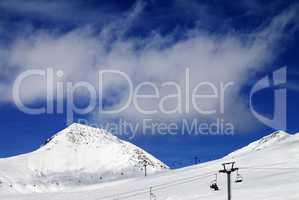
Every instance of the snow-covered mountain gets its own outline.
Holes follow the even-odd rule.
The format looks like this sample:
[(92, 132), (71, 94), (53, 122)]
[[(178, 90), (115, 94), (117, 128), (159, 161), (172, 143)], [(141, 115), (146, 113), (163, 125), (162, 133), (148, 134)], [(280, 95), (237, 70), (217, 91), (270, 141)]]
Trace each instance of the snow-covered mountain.
[(145, 151), (130, 143), (122, 140), (102, 129), (98, 129), (79, 124), (73, 124), (61, 131), (48, 140), (42, 147), (31, 153), (5, 159), (0, 159), (0, 180), (3, 186), (8, 186), (20, 192), (29, 192), (34, 191), (38, 192), (61, 189), (70, 187), (94, 184), (113, 180), (139, 176), (143, 176), (144, 172), (144, 163), (148, 164), (146, 173), (151, 174), (169, 169), (166, 165)]
[(229, 156), (231, 157), (245, 155), (243, 154), (251, 153), (255, 151), (259, 151), (263, 149), (268, 148), (275, 147), (275, 144), (279, 144), (291, 137), (292, 135), (289, 134), (283, 131), (277, 131), (260, 139), (254, 142), (253, 142), (247, 146), (244, 147), (228, 155)]
[[(70, 190), (50, 193), (35, 193), (23, 195), (15, 194), (0, 193), (1, 199), (10, 200), (63, 200), (67, 199), (78, 200), (113, 200), (118, 199), (143, 200), (147, 199), (158, 200), (196, 200), (200, 199), (219, 200), (226, 199), (226, 175), (217, 173), (222, 167), (222, 163), (229, 161), (235, 161), (240, 173), (244, 178), (242, 183), (235, 183), (236, 171), (232, 175), (232, 199), (253, 200), (295, 200), (299, 199), (299, 134), (292, 135), (282, 132), (276, 132), (253, 143), (218, 160), (189, 167), (176, 170), (168, 170), (163, 173), (154, 174), (147, 177), (140, 177), (90, 186), (75, 187)], [(215, 178), (215, 174), (219, 174), (217, 184), (221, 190), (215, 192), (209, 188), (210, 184)]]

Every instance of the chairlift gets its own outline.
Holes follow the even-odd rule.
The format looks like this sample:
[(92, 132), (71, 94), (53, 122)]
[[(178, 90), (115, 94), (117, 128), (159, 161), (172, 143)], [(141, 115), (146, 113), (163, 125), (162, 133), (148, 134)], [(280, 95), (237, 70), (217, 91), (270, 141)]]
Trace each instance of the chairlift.
[(237, 169), (237, 173), (235, 183), (239, 183), (243, 182), (243, 178), (241, 174), (240, 175)]
[(218, 191), (219, 189), (218, 185), (217, 184), (217, 174), (215, 174), (215, 178), (210, 184), (210, 188), (214, 190), (214, 191)]
[(156, 200), (157, 199), (156, 195), (152, 192), (152, 187), (150, 187), (150, 200)]

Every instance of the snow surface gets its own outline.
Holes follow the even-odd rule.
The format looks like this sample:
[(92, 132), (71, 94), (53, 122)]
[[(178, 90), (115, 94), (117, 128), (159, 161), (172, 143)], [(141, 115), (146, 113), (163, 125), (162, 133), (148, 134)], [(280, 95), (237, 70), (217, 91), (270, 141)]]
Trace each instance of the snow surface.
[(98, 129), (78, 124), (73, 124), (52, 137), (39, 149), (31, 153), (6, 159), (0, 159), (0, 179), (2, 187), (0, 190), (8, 187), (21, 193), (36, 192), (43, 192), (59, 190), (76, 187), (84, 185), (90, 185), (98, 183), (131, 177), (144, 176), (144, 162), (148, 163), (147, 172), (150, 174), (167, 170), (169, 167), (143, 150), (130, 143), (123, 141), (102, 129)]
[[(209, 187), (210, 182), (214, 179), (215, 174), (222, 168), (221, 163), (229, 161), (236, 161), (236, 167), (240, 168), (239, 172), (245, 178), (242, 183), (232, 183), (232, 199), (253, 200), (299, 200), (299, 134), (292, 135), (282, 132), (276, 132), (255, 142), (221, 159), (210, 162), (176, 170), (169, 170), (162, 173), (154, 174), (147, 177), (138, 177), (93, 185), (70, 188), (62, 191), (38, 193), (23, 194), (0, 192), (1, 199), (10, 200), (84, 200), (113, 200), (117, 199), (144, 200), (194, 200), (206, 199), (213, 200), (222, 200), (226, 199), (226, 175), (218, 173), (218, 183), (220, 191), (212, 191)], [(236, 173), (232, 173), (232, 177), (234, 181)], [(152, 195), (150, 195), (150, 189), (152, 186)], [(2, 173), (4, 168), (1, 163)], [(15, 165), (19, 164), (15, 161)]]

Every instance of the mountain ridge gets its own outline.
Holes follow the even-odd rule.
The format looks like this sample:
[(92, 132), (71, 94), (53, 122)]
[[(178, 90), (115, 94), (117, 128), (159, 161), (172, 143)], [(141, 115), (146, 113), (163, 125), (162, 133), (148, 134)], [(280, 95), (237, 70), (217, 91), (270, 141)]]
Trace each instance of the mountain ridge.
[(30, 153), (25, 154), (9, 158), (0, 159), (0, 170), (2, 169), (6, 172), (6, 176), (0, 174), (0, 180), (5, 179), (11, 185), (17, 185), (15, 189), (21, 192), (32, 191), (38, 192), (43, 191), (47, 191), (49, 187), (52, 190), (59, 190), (70, 186), (74, 186), (96, 184), (112, 180), (143, 176), (144, 174), (144, 164), (147, 163), (147, 173), (150, 174), (161, 172), (170, 168), (153, 156), (135, 145), (120, 139), (104, 130), (91, 127), (80, 124), (73, 124), (68, 127), (60, 131), (49, 139), (38, 149)]
[[(298, 172), (299, 166), (299, 134), (289, 135), (282, 133), (272, 133), (252, 143), (260, 145), (268, 144), (259, 150), (251, 147), (251, 151), (244, 154), (240, 154), (233, 157), (226, 157), (216, 160), (175, 170), (168, 170), (167, 172), (154, 174), (148, 177), (138, 177), (121, 181), (116, 181), (89, 186), (84, 184), (80, 188), (76, 187), (69, 188), (69, 190), (57, 191), (50, 193), (12, 194), (8, 195), (0, 190), (0, 196), (7, 200), (31, 200), (35, 199), (44, 200), (61, 200), (70, 199), (74, 200), (115, 199), (128, 199), (133, 200), (148, 199), (149, 196), (161, 200), (191, 200), (198, 199), (221, 200), (226, 196), (227, 176), (218, 172), (223, 168), (222, 164), (228, 161), (234, 161), (239, 170), (232, 173), (232, 189), (233, 199), (241, 199), (246, 200), (259, 199), (276, 200), (280, 199), (289, 200), (299, 199), (298, 187), (299, 185), (299, 176)], [(220, 189), (219, 191), (214, 191), (209, 188), (211, 181), (215, 181), (215, 174), (217, 174), (217, 183)], [(237, 174), (241, 174), (243, 178), (243, 183), (235, 183)], [(2, 172), (0, 169), (0, 177)]]
[(241, 155), (249, 153), (253, 151), (259, 151), (272, 146), (276, 144), (278, 144), (289, 138), (295, 136), (284, 131), (278, 130), (280, 131), (276, 131), (257, 140), (253, 142), (252, 142), (245, 146), (227, 155), (227, 157), (241, 156)]
[[(148, 172), (154, 174), (151, 178), (159, 176), (159, 172), (168, 171), (168, 167), (160, 161), (136, 146), (125, 141), (119, 139), (103, 129), (98, 129), (79, 124), (74, 124), (59, 132), (52, 137), (39, 149), (31, 153), (5, 159), (0, 159), (0, 180), (2, 187), (0, 183), (0, 193), (12, 193), (19, 192), (23, 193), (42, 192), (53, 192), (62, 191), (68, 189), (76, 190), (82, 187), (89, 187), (108, 182), (121, 179), (133, 177), (140, 181), (144, 172), (142, 169), (143, 165), (142, 161), (146, 158), (153, 162), (152, 164), (159, 170), (152, 169), (149, 163)], [(249, 165), (254, 165), (253, 159), (260, 163), (265, 163), (265, 159), (264, 155), (271, 155), (271, 151), (286, 153), (293, 156), (289, 159), (294, 159), (294, 150), (299, 144), (299, 134), (291, 135), (285, 132), (278, 131), (265, 136), (258, 140), (218, 160), (208, 162), (202, 164), (170, 171), (170, 173), (184, 173), (190, 170), (208, 168), (209, 170), (214, 169), (219, 169), (221, 162), (231, 161), (236, 161), (239, 166), (243, 167), (246, 160)], [(84, 158), (91, 152), (99, 150), (106, 151), (100, 155), (104, 158), (97, 161), (97, 158)], [(130, 165), (133, 174), (129, 174), (130, 170), (124, 166), (120, 171), (115, 166), (119, 167), (119, 160), (126, 165), (132, 161), (128, 158), (133, 154), (133, 165)], [(269, 163), (277, 167), (282, 166), (284, 162), (277, 161), (274, 157), (268, 157)], [(68, 162), (66, 163), (60, 160), (54, 160), (62, 153)], [(287, 162), (292, 166), (296, 166), (293, 160)], [(126, 159), (120, 159), (124, 155), (131, 155)], [(97, 166), (98, 162), (102, 162), (100, 168)], [(112, 152), (112, 156), (104, 156)], [(83, 159), (83, 163), (75, 163)], [(101, 173), (97, 173), (97, 169), (101, 169)], [(103, 166), (110, 167), (108, 171)], [(160, 177), (167, 176), (168, 172)], [(109, 160), (108, 165), (104, 161)], [(115, 155), (120, 155), (114, 159)], [(115, 154), (115, 146), (117, 150)]]

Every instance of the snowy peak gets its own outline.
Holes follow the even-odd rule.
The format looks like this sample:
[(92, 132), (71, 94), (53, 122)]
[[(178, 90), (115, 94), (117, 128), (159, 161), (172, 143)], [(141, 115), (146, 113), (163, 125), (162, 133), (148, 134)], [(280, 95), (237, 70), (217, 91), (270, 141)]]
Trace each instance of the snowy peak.
[(92, 127), (76, 123), (74, 123), (58, 133), (51, 138), (47, 140), (47, 142), (43, 146), (47, 146), (53, 143), (57, 144), (62, 142), (67, 143), (74, 145), (80, 146), (81, 145), (91, 145), (89, 146), (95, 145), (100, 142), (111, 142), (124, 143), (119, 139), (115, 136), (103, 129), (94, 128)]
[[(151, 174), (167, 170), (169, 167), (153, 156), (142, 149), (113, 135), (105, 130), (91, 127), (79, 124), (73, 124), (51, 137), (40, 149), (31, 153), (5, 159), (0, 159), (0, 171), (6, 170), (6, 175), (4, 179), (0, 173), (0, 179), (7, 183), (7, 185), (15, 185), (18, 191), (28, 192), (32, 191), (47, 191), (51, 188), (55, 190), (71, 186), (88, 185), (101, 183), (107, 181), (140, 176), (144, 176), (144, 164), (147, 163), (147, 173)], [(17, 180), (16, 182), (10, 180)]]
[[(43, 154), (44, 157), (55, 157), (59, 158), (63, 155), (67, 156), (60, 161), (61, 166), (55, 166), (55, 170), (51, 171), (63, 170), (67, 172), (70, 167), (77, 170), (97, 171), (101, 168), (108, 169), (106, 170), (117, 168), (123, 170), (141, 171), (145, 162), (150, 166), (149, 172), (160, 171), (164, 169), (169, 169), (166, 165), (148, 153), (136, 146), (120, 139), (103, 129), (95, 128), (80, 124), (75, 123), (55, 135), (46, 142), (42, 148), (37, 151), (37, 154)], [(42, 163), (39, 159), (39, 164)], [(47, 161), (43, 159), (45, 163)]]
[(257, 143), (256, 148), (257, 149), (262, 149), (264, 148), (280, 142), (284, 140), (290, 136), (291, 135), (283, 131), (277, 131), (269, 135), (264, 137), (256, 142)]
[[(143, 167), (144, 163), (146, 163), (150, 166), (156, 170), (166, 169), (169, 168), (165, 164), (158, 160), (148, 153), (134, 145), (128, 142), (122, 140), (118, 138), (104, 129), (100, 129), (80, 124), (74, 123), (65, 129), (61, 131), (48, 140), (44, 145), (39, 151), (54, 151), (63, 152), (70, 151), (74, 154), (81, 156), (85, 156), (82, 160), (90, 159), (90, 162), (97, 161), (97, 158), (89, 157), (91, 153), (94, 157), (101, 156), (107, 160), (116, 159), (112, 162), (119, 161), (120, 157), (126, 157), (125, 162), (129, 159), (130, 162), (134, 163), (134, 167), (139, 166), (139, 169)], [(111, 154), (112, 157), (108, 157), (102, 154)]]
[(262, 138), (254, 142), (253, 142), (246, 146), (228, 155), (230, 157), (240, 156), (242, 155), (256, 151), (259, 151), (264, 149), (269, 148), (281, 143), (292, 136), (292, 135), (289, 134), (283, 131), (276, 131), (269, 135), (265, 136)]

